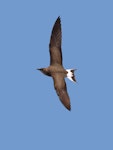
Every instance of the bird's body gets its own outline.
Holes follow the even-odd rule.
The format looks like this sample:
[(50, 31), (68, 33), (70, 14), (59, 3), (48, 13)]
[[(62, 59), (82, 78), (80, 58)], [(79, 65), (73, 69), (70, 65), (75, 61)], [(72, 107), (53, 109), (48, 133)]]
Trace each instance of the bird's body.
[(44, 75), (53, 76), (51, 75), (57, 73), (64, 74), (64, 77), (66, 77), (67, 71), (60, 65), (51, 66), (53, 65), (50, 66), (46, 68), (43, 68), (43, 70), (40, 69), (41, 72), (42, 70), (42, 73), (46, 74)]
[(62, 57), (61, 44), (61, 37), (62, 39), (61, 32), (61, 24), (60, 17), (58, 17), (53, 27), (52, 33), (51, 35), (49, 47), (50, 51), (50, 66), (46, 68), (37, 69), (39, 70), (43, 73), (48, 76), (51, 76), (53, 78), (54, 84), (55, 89), (63, 105), (69, 110), (71, 109), (70, 100), (69, 96), (68, 96), (66, 84), (64, 78), (67, 77), (72, 81), (76, 82), (74, 74), (74, 69), (64, 69), (62, 61)]

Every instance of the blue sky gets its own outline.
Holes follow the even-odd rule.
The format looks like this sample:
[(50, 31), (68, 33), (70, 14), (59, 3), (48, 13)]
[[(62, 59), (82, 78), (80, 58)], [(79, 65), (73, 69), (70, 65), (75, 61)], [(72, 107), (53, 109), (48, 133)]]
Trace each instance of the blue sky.
[[(50, 0), (46, 1), (42, 0), (22, 0), (16, 1), (12, 0), (0, 1), (0, 94), (0, 149), (3, 150), (46, 150), (44, 149), (53, 150), (63, 149), (68, 150), (113, 150), (113, 6), (113, 1), (107, 0), (98, 0), (92, 1), (88, 0), (74, 1), (63, 1), (59, 0), (55, 1)], [(45, 67), (49, 65), (49, 51), (48, 46), (53, 25), (58, 16), (61, 16), (63, 37), (62, 41), (63, 63), (65, 68), (77, 68), (76, 75), (77, 83), (75, 84), (66, 79), (68, 91), (71, 99), (72, 111), (70, 112), (63, 107), (58, 98), (54, 89), (52, 79), (41, 74), (36, 68)]]

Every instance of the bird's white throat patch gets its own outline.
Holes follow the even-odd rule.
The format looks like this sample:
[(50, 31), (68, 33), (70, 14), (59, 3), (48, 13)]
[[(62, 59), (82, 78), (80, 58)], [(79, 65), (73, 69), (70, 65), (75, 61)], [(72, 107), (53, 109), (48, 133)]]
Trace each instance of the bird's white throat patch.
[(74, 78), (74, 69), (66, 69), (67, 73), (67, 78), (72, 81), (75, 82), (73, 78)]

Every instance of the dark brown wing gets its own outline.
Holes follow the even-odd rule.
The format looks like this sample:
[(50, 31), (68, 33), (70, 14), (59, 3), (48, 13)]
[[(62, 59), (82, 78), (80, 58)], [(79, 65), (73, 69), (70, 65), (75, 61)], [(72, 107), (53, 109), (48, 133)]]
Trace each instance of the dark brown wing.
[(71, 110), (70, 99), (68, 95), (67, 90), (66, 84), (64, 78), (65, 77), (60, 74), (56, 73), (53, 75), (52, 75), (54, 82), (54, 86), (58, 96), (59, 96), (59, 98), (64, 106), (69, 110)]
[(62, 39), (61, 35), (62, 37), (61, 32), (61, 24), (60, 17), (58, 17), (53, 27), (51, 35), (49, 47), (50, 51), (50, 65), (53, 65), (58, 64), (62, 65), (62, 59), (61, 44), (61, 37)]

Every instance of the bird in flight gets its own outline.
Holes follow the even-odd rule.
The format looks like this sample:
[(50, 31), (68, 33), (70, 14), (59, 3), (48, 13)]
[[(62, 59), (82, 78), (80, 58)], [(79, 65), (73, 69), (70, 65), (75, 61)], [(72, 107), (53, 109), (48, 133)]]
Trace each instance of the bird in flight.
[(68, 94), (66, 85), (65, 80), (64, 78), (66, 77), (70, 79), (71, 81), (76, 82), (76, 80), (74, 74), (74, 70), (76, 69), (64, 69), (62, 61), (62, 55), (61, 42), (62, 38), (61, 23), (60, 17), (58, 17), (53, 27), (51, 35), (49, 47), (50, 57), (50, 66), (46, 68), (41, 68), (36, 70), (40, 70), (43, 73), (48, 76), (51, 76), (53, 79), (54, 83), (54, 87), (58, 96), (59, 96), (59, 98), (63, 105), (69, 110), (71, 110), (70, 99)]

